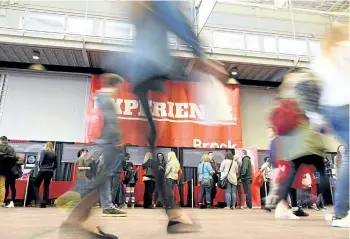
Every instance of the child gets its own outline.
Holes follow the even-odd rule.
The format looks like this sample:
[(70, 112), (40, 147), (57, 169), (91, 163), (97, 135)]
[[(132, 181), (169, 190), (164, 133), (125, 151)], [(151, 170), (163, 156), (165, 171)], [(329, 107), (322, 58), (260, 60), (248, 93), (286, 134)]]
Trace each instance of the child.
[(125, 172), (125, 178), (123, 182), (126, 186), (126, 195), (125, 206), (126, 208), (128, 203), (129, 203), (131, 197), (131, 207), (134, 208), (135, 200), (135, 194), (134, 192), (135, 186), (138, 180), (138, 171), (133, 168), (133, 164), (129, 162), (128, 165), (127, 169)]

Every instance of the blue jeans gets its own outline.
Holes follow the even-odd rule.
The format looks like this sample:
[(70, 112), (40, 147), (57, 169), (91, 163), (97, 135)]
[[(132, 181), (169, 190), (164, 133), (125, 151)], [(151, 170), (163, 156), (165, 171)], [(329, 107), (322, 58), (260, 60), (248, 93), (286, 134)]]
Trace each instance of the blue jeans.
[(227, 207), (234, 207), (236, 203), (236, 185), (232, 184), (228, 182), (226, 190), (226, 201)]
[(211, 194), (212, 186), (210, 186), (213, 184), (209, 184), (211, 185), (209, 186), (206, 187), (201, 184), (200, 187), (199, 204), (203, 204), (202, 203), (205, 195), (206, 201), (206, 203), (209, 207), (211, 204)]
[(341, 164), (339, 170), (339, 175), (337, 179), (335, 191), (334, 196), (334, 208), (335, 216), (341, 218), (345, 217), (348, 213), (349, 207), (349, 105), (344, 105), (346, 106), (332, 107), (326, 106), (322, 107), (322, 112), (329, 121), (329, 122), (337, 134), (341, 139), (346, 149), (345, 155), (342, 159)]

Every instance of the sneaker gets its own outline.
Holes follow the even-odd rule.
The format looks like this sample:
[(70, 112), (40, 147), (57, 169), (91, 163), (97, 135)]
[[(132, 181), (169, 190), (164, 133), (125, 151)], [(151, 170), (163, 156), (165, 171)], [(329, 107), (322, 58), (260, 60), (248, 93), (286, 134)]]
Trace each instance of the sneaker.
[(346, 228), (350, 228), (350, 217), (348, 214), (346, 217), (342, 218), (338, 218), (334, 217), (332, 221), (332, 226), (335, 227)]
[(299, 217), (293, 214), (292, 210), (288, 209), (289, 208), (284, 208), (284, 205), (278, 204), (275, 211), (275, 219), (280, 219), (295, 220), (299, 219)]
[(230, 207), (227, 207), (223, 208), (227, 210), (228, 209), (232, 209)]
[(7, 208), (14, 208), (14, 204), (12, 200), (6, 207)]
[(102, 216), (105, 217), (126, 217), (127, 215), (127, 213), (119, 210), (115, 208), (112, 208), (108, 209), (104, 209), (102, 213)]
[(305, 211), (301, 208), (296, 209), (298, 210), (294, 210), (292, 209), (294, 215), (298, 217), (308, 217), (309, 215), (308, 213), (304, 212)]

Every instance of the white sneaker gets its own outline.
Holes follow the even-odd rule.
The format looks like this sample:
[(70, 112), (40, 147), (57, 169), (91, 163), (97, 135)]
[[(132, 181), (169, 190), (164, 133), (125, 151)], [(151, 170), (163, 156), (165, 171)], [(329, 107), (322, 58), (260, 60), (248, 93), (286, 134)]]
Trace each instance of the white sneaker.
[(14, 208), (14, 204), (12, 200), (6, 207), (7, 208)]
[(325, 220), (328, 221), (332, 221), (333, 219), (333, 215), (327, 212), (325, 214)]
[(230, 207), (226, 207), (223, 209), (232, 209)]
[(350, 215), (348, 214), (345, 218), (339, 219), (337, 219), (333, 218), (332, 225), (334, 227), (346, 228), (350, 228)]
[(292, 211), (292, 210), (289, 209), (280, 204), (278, 204), (275, 211), (275, 219), (281, 219), (294, 220), (298, 220), (299, 218), (299, 217), (294, 215)]

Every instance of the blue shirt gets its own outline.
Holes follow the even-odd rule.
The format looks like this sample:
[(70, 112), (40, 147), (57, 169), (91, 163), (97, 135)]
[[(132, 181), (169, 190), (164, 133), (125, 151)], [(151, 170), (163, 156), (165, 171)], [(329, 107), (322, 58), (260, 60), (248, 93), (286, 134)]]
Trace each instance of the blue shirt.
[(202, 163), (200, 163), (198, 167), (199, 181), (200, 182), (204, 179), (212, 179), (211, 173), (213, 170), (210, 163), (206, 162)]

